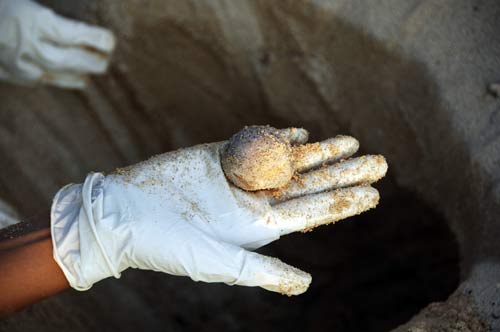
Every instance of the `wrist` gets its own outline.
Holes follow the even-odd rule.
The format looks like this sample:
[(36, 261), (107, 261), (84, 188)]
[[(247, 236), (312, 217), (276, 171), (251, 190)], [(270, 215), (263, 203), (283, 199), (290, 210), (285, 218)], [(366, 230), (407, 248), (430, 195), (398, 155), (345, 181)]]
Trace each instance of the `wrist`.
[(0, 319), (4, 316), (12, 313), (30, 304), (38, 301), (66, 289), (69, 285), (62, 272), (52, 258), (52, 248), (50, 236), (48, 229), (43, 229), (20, 237), (15, 239), (15, 243), (8, 243), (2, 242), (2, 248), (0, 248), (0, 259), (2, 266), (2, 273), (0, 273), (0, 314)]
[(54, 198), (51, 211), (51, 229), (55, 260), (61, 268), (72, 288), (79, 290), (87, 290), (95, 283), (101, 280), (113, 276), (119, 279), (121, 271), (127, 268), (124, 259), (127, 245), (120, 236), (113, 236), (116, 229), (120, 232), (121, 211), (115, 209), (109, 214), (104, 212), (105, 204), (113, 205), (113, 197), (105, 198), (105, 177), (100, 173), (90, 173), (83, 184), (71, 184), (64, 187), (58, 192)]

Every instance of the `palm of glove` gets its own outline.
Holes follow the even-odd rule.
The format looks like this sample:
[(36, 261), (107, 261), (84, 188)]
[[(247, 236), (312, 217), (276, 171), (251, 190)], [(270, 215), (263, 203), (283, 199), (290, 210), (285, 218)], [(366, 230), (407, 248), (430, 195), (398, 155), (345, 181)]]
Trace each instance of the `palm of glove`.
[[(104, 192), (110, 202), (104, 215), (120, 215), (121, 222), (117, 223), (128, 234), (121, 265), (125, 259), (131, 267), (150, 269), (177, 275), (186, 275), (195, 280), (261, 287), (290, 295), (300, 294), (306, 290), (311, 280), (309, 275), (276, 259), (260, 255), (246, 250), (259, 248), (290, 232), (306, 230), (360, 213), (375, 206), (378, 201), (378, 192), (367, 185), (385, 175), (387, 165), (381, 156), (366, 156), (336, 163), (332, 165), (306, 172), (310, 167), (318, 164), (317, 148), (301, 155), (303, 159), (297, 162), (303, 174), (287, 186), (277, 191), (246, 192), (228, 182), (220, 165), (220, 152), (225, 142), (197, 146), (160, 155), (133, 166), (119, 170), (105, 179)], [(350, 137), (340, 136), (321, 143), (321, 158), (323, 162), (337, 161), (354, 153), (357, 148), (357, 141)], [(108, 234), (117, 233), (113, 226)], [(304, 160), (315, 160), (313, 165)]]

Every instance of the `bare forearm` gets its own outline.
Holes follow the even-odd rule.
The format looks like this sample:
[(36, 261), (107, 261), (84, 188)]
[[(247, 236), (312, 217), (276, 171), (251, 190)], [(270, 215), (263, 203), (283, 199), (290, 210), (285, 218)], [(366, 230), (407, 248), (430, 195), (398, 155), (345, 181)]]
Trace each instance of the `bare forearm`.
[(69, 287), (65, 277), (61, 270), (53, 258), (53, 254), (52, 243), (50, 235), (50, 230), (46, 228), (14, 239), (0, 242), (0, 265), (2, 273), (0, 275), (0, 316), (5, 316), (24, 307), (57, 293)]

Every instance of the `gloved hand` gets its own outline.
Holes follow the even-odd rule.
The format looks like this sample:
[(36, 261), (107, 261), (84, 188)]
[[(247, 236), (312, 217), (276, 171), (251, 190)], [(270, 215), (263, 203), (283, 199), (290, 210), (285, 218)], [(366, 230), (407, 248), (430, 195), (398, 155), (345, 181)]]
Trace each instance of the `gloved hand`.
[(8, 204), (1, 199), (0, 200), (0, 230), (7, 227), (20, 222), (20, 219), (18, 214), (13, 207)]
[[(83, 184), (71, 184), (60, 190), (54, 198), (51, 215), (54, 256), (72, 287), (78, 290), (88, 290), (95, 282), (111, 276), (120, 277), (120, 273), (129, 267), (163, 272), (174, 275), (190, 276), (194, 281), (223, 282), (230, 285), (259, 286), (265, 289), (289, 295), (302, 294), (312, 281), (310, 275), (278, 260), (249, 251), (265, 245), (290, 232), (304, 231), (357, 214), (376, 206), (380, 195), (369, 184), (383, 177), (388, 169), (383, 156), (364, 156), (343, 161), (357, 151), (358, 143), (353, 137), (339, 136), (317, 144), (305, 145), (297, 162), (302, 173), (285, 188), (258, 192), (246, 192), (234, 186), (227, 181), (220, 164), (220, 152), (226, 142), (199, 145), (159, 155), (138, 164), (118, 170), (107, 176), (100, 173), (90, 173)], [(321, 164), (320, 159), (333, 165), (306, 172), (309, 167)], [(286, 134), (295, 131), (283, 130)]]
[(115, 41), (113, 34), (108, 30), (68, 19), (59, 16), (49, 9), (28, 0), (0, 0), (0, 79), (16, 83), (27, 84), (41, 82), (67, 88), (85, 88), (88, 74), (104, 73), (108, 66), (110, 52), (114, 49)]

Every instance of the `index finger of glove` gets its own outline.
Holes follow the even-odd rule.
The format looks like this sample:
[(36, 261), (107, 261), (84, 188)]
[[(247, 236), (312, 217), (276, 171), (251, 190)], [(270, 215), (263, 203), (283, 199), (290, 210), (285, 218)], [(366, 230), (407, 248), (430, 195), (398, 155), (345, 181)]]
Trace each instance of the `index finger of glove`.
[(59, 71), (71, 71), (79, 73), (103, 73), (106, 71), (109, 64), (109, 58), (99, 53), (93, 52), (79, 48), (67, 47), (61, 47), (46, 43), (41, 43), (37, 48), (38, 63), (48, 70)]
[(42, 29), (43, 36), (55, 43), (68, 46), (77, 46), (84, 47), (86, 46), (105, 53), (110, 53), (114, 48), (116, 43), (115, 38), (112, 32), (106, 29), (81, 22), (65, 18), (61, 16), (54, 14), (50, 22), (47, 22)]

